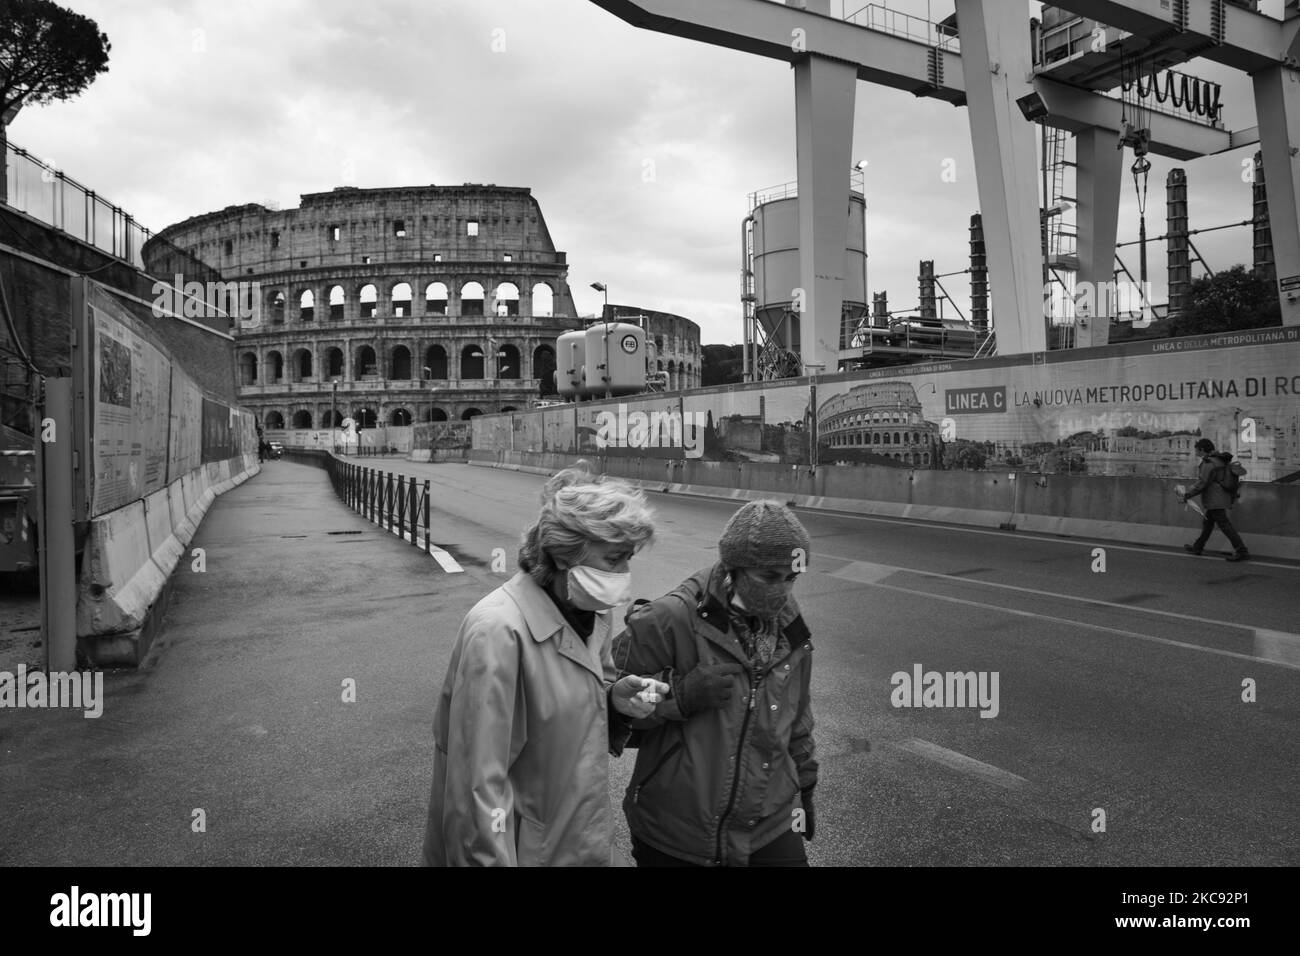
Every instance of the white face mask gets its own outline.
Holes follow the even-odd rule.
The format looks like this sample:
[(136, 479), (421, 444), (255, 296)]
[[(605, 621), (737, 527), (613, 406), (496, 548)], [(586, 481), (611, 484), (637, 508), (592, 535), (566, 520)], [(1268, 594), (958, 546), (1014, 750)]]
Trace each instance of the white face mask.
[(609, 609), (626, 602), (631, 594), (631, 572), (610, 572), (582, 565), (568, 569), (567, 575), (569, 599), (574, 606), (586, 610), (596, 611)]

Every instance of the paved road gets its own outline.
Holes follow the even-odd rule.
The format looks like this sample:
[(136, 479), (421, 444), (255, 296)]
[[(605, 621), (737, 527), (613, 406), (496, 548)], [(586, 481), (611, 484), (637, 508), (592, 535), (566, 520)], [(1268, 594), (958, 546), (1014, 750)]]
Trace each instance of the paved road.
[[(809, 853), (816, 864), (1294, 864), (1300, 860), (1296, 730), (1300, 723), (1300, 569), (1273, 562), (1238, 565), (1166, 551), (803, 511), (814, 545), (811, 571), (797, 586), (816, 644), (814, 695), (822, 767), (818, 838)], [(179, 574), (157, 662), (140, 673), (110, 675), (103, 718), (48, 711), (0, 712), (0, 864), (412, 864), (417, 858), (429, 783), (431, 714), (457, 626), (466, 609), (509, 574), (521, 530), (534, 514), (542, 477), (470, 466), (383, 463), (433, 482), (435, 540), (459, 560), (464, 573), (446, 574), (432, 559), (345, 510), (318, 469), (281, 460), (217, 501), (193, 544), (207, 548), (207, 572)], [(636, 593), (653, 597), (713, 560), (718, 535), (736, 503), (652, 494), (659, 517), (659, 541), (632, 563)], [(998, 714), (985, 719), (974, 709), (891, 707), (891, 674), (924, 670), (998, 672)], [(610, 787), (620, 799), (632, 760), (618, 760)], [(355, 679), (357, 703), (342, 702), (340, 687)], [(192, 832), (194, 809), (205, 810), (207, 832)], [(1095, 546), (1105, 547), (1105, 572), (1093, 572)], [(1241, 702), (1244, 680), (1255, 683), (1256, 703)], [(1105, 832), (1093, 832), (1097, 810), (1105, 811)]]
[[(1232, 563), (1153, 548), (803, 511), (800, 515), (814, 539), (812, 569), (797, 590), (815, 636), (814, 697), (823, 767), (815, 861), (824, 864), (892, 864), (1271, 865), (1300, 863), (1300, 578), (1300, 567), (1279, 562)], [(532, 516), (542, 477), (502, 470), (404, 463), (389, 466), (431, 481), (440, 516), (435, 538), (467, 567), (490, 567), (494, 548), (513, 554), (518, 529)], [(658, 543), (632, 563), (636, 593), (655, 596), (713, 559), (718, 535), (737, 503), (652, 494), (659, 516)], [(983, 719), (975, 709), (893, 707), (891, 676), (916, 667), (941, 672), (998, 672), (998, 716)], [(1246, 681), (1255, 684), (1255, 703), (1242, 701)], [(617, 773), (620, 792), (630, 762)]]

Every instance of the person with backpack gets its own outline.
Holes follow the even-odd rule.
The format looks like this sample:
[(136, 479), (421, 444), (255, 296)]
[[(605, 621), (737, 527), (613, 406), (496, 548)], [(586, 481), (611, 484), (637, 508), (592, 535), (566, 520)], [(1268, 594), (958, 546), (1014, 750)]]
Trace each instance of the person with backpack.
[(813, 792), (818, 780), (810, 692), (812, 649), (809, 629), (792, 594), (795, 579), (807, 566), (811, 538), (798, 520), (780, 501), (762, 500), (746, 504), (732, 516), (719, 539), (719, 562), (697, 572), (671, 592), (630, 612), (612, 651), (618, 675), (658, 674), (671, 689), (650, 718), (631, 723), (639, 752), (623, 805), (632, 839), (634, 859), (640, 867), (740, 866), (807, 867), (804, 845), (815, 833)]
[(1201, 495), (1204, 513), (1200, 536), (1191, 544), (1184, 545), (1185, 551), (1200, 555), (1216, 524), (1235, 549), (1226, 559), (1231, 562), (1248, 560), (1250, 556), (1246, 546), (1229, 519), (1228, 510), (1234, 505), (1240, 489), (1240, 476), (1246, 472), (1242, 465), (1232, 461), (1234, 455), (1224, 452), (1216, 453), (1213, 441), (1201, 437), (1194, 446), (1200, 458), (1199, 474), (1196, 483), (1179, 496), (1182, 502)]

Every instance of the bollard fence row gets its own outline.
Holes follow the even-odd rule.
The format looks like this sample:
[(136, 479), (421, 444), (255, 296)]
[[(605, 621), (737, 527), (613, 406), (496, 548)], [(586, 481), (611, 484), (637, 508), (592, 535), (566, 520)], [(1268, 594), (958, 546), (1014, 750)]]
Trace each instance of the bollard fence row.
[(410, 541), (415, 546), (431, 552), (430, 515), (430, 479), (425, 479), (421, 485), (418, 480), (339, 460), (331, 456), (327, 460), (326, 469), (336, 494), (351, 508), (373, 523)]

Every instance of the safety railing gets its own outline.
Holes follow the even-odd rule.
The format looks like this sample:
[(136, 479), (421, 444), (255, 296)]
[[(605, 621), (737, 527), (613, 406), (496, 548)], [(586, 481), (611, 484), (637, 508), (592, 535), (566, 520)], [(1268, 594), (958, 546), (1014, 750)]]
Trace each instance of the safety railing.
[(431, 523), (430, 479), (425, 479), (421, 485), (418, 479), (340, 460), (332, 455), (326, 457), (325, 466), (335, 492), (346, 505), (374, 524), (408, 541), (414, 546), (431, 552), (433, 548), (430, 531)]
[(850, 14), (846, 11), (843, 19), (856, 25), (955, 53), (961, 52), (959, 39), (953, 31), (936, 22), (891, 9), (882, 4), (869, 4)]
[(125, 211), (62, 172), (11, 142), (5, 141), (6, 190), (2, 198), (7, 205), (125, 262), (145, 271), (144, 251), (147, 244), (157, 272), (168, 277), (178, 273), (198, 281), (219, 281), (222, 277), (217, 270), (166, 240), (157, 237)]

